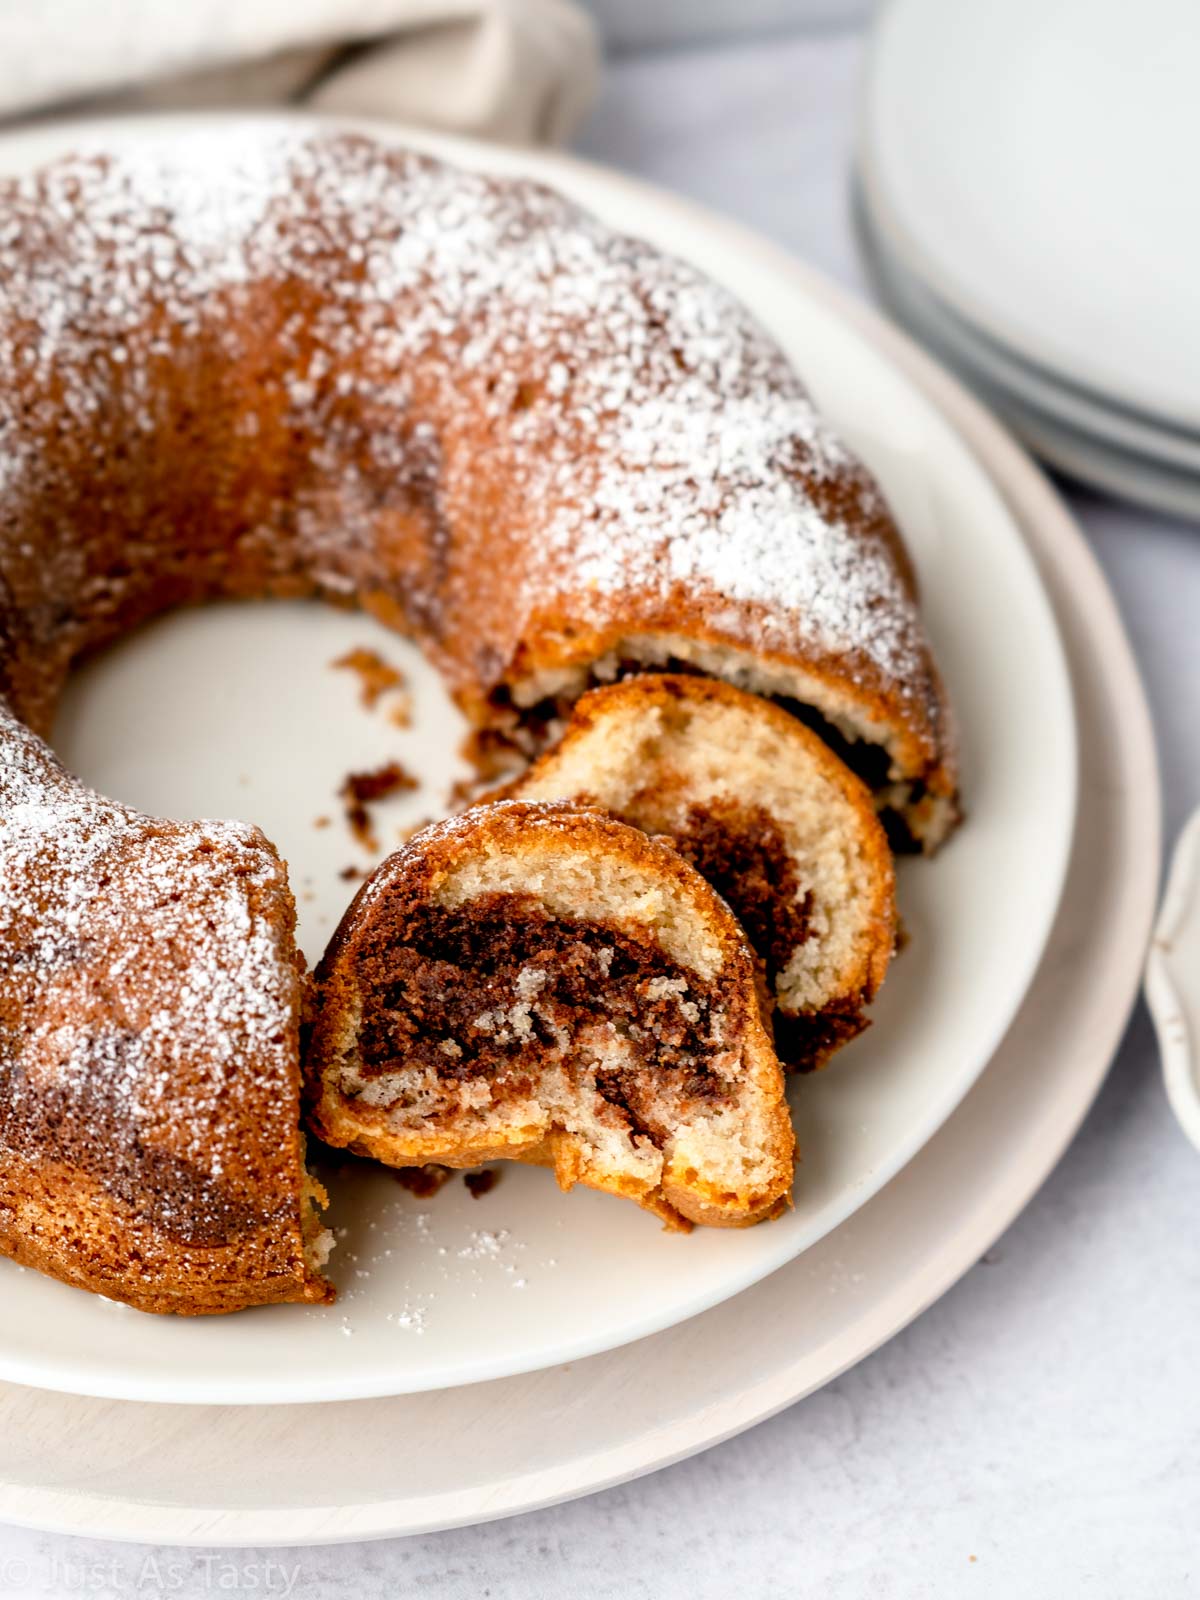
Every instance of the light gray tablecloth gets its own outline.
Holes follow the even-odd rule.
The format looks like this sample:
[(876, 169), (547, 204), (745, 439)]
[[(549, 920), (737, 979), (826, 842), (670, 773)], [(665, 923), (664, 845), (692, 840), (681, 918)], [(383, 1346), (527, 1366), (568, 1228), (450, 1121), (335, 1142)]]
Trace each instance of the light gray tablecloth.
[[(535, 1600), (543, 1595), (662, 1600), (925, 1597), (1020, 1600), (1166, 1600), (1200, 1593), (1200, 1163), (1172, 1123), (1160, 1087), (1150, 1026), (1139, 1008), (1101, 1099), (1062, 1165), (1016, 1225), (954, 1291), (878, 1354), (788, 1413), (697, 1459), (591, 1499), (501, 1524), (400, 1542), (278, 1553), (303, 1596), (386, 1600), (417, 1594), (436, 1600)], [(861, 44), (856, 35), (825, 35), (620, 60), (581, 146), (590, 155), (649, 176), (753, 224), (845, 283), (862, 288), (848, 224), (845, 181)], [(1200, 530), (1083, 495), (1072, 496), (1119, 598), (1146, 676), (1162, 746), (1169, 840), (1200, 795)], [(0, 1529), (0, 1553), (29, 1561), (34, 1595), (77, 1592), (132, 1594), (144, 1551)], [(186, 1557), (181, 1596), (215, 1592), (221, 1570)], [(115, 1562), (116, 1589), (101, 1569), (63, 1570), (62, 1563)]]

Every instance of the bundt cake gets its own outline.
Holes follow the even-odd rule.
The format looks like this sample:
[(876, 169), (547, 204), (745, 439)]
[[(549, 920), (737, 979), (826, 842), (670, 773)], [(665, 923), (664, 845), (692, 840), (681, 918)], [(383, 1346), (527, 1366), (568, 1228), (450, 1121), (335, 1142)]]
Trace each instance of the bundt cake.
[(689, 676), (645, 675), (592, 691), (577, 703), (562, 740), (505, 790), (508, 797), (530, 800), (566, 799), (597, 807), (651, 834), (664, 834), (728, 901), (757, 953), (779, 1054), (790, 1067), (814, 1068), (867, 1025), (862, 1009), (876, 996), (895, 945), (894, 871), (890, 849), (864, 786), (816, 735), (780, 708), (721, 682)]
[(745, 1225), (776, 1213), (786, 1202), (792, 1181), (793, 1139), (780, 1069), (762, 1024), (749, 949), (728, 908), (673, 848), (613, 819), (570, 805), (500, 801), (428, 828), (382, 865), (358, 892), (315, 974), (305, 1072), (311, 1125), (325, 1141), (403, 1168), (430, 1163), (461, 1167), (503, 1157), (550, 1165), (564, 1189), (576, 1183), (630, 1197), (671, 1224)]
[(665, 665), (729, 679), (814, 722), (864, 774), (897, 831), (932, 848), (957, 818), (954, 749), (947, 708), (918, 614), (910, 565), (876, 484), (822, 422), (778, 347), (729, 294), (691, 267), (612, 230), (540, 185), (475, 175), (362, 137), (243, 123), (186, 133), (147, 126), (124, 150), (85, 149), (30, 176), (0, 182), (0, 767), (17, 797), (0, 821), (0, 1013), (4, 1018), (0, 1152), (0, 1249), (118, 1298), (188, 1311), (323, 1294), (293, 1116), (297, 987), (283, 868), (261, 835), (238, 825), (156, 823), (91, 795), (60, 773), (41, 744), (71, 663), (157, 611), (215, 596), (318, 595), (363, 606), (419, 641), (478, 731), (480, 760), (544, 750), (588, 684)]

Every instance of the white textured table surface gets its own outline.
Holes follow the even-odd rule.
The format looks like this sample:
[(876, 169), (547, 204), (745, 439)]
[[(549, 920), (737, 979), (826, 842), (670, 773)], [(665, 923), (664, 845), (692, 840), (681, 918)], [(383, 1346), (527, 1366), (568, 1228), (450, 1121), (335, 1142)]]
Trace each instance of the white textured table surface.
[[(1139, 1007), (1103, 1095), (1062, 1165), (1016, 1225), (954, 1291), (881, 1352), (803, 1404), (702, 1457), (591, 1499), (504, 1523), (412, 1540), (315, 1550), (207, 1554), (99, 1544), (0, 1528), (0, 1600), (25, 1595), (243, 1592), (384, 1599), (419, 1594), (434, 1600), (533, 1600), (544, 1595), (664, 1600), (821, 1594), (835, 1600), (917, 1596), (1161, 1600), (1200, 1593), (1200, 1158), (1184, 1142), (1166, 1110), (1149, 1023)], [(753, 224), (842, 281), (862, 287), (848, 226), (845, 181), (861, 46), (857, 37), (828, 35), (626, 59), (611, 67), (605, 98), (581, 146), (587, 154), (658, 180)], [(1146, 676), (1162, 747), (1169, 841), (1200, 796), (1200, 529), (1078, 495), (1074, 500), (1117, 592)]]

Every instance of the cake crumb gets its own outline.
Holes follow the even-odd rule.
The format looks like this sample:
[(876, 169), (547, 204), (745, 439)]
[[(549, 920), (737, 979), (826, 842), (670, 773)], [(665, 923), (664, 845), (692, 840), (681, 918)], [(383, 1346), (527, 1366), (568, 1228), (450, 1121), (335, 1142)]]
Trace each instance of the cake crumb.
[(465, 1173), (463, 1181), (473, 1198), (477, 1199), (482, 1197), (492, 1190), (499, 1180), (500, 1174), (495, 1169), (487, 1168), (480, 1171)]
[(426, 1198), (436, 1194), (452, 1175), (450, 1168), (431, 1163), (421, 1166), (396, 1168), (393, 1173), (396, 1181), (404, 1188), (419, 1198)]
[(315, 829), (324, 829), (329, 827), (331, 823), (331, 818), (327, 815), (323, 814), (318, 816), (314, 820), (313, 825)]
[(359, 680), (361, 704), (368, 710), (373, 709), (382, 696), (392, 690), (405, 687), (406, 680), (403, 673), (385, 660), (377, 651), (364, 647), (355, 647), (330, 663), (334, 668), (348, 670), (356, 674)]
[(347, 773), (338, 794), (344, 802), (346, 819), (354, 837), (369, 852), (378, 853), (380, 846), (370, 818), (369, 805), (397, 794), (414, 791), (420, 786), (419, 780), (397, 760), (391, 760), (378, 768), (367, 771)]
[(341, 869), (338, 875), (341, 880), (346, 881), (353, 881), (363, 876), (362, 870), (356, 864), (349, 864)]
[(370, 803), (398, 792), (406, 792), (419, 788), (419, 780), (407, 771), (400, 762), (392, 760), (380, 767), (366, 772), (353, 772), (347, 775), (342, 788), (342, 794), (360, 803)]

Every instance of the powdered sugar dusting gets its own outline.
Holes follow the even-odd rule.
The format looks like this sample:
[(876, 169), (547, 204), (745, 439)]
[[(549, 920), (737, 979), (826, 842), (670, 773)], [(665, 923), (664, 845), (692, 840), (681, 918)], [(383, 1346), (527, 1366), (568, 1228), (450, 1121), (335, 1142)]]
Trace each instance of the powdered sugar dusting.
[[(710, 623), (750, 646), (853, 657), (849, 671), (924, 692), (923, 646), (914, 607), (879, 528), (887, 520), (874, 485), (824, 424), (778, 348), (729, 293), (690, 266), (607, 228), (558, 195), (529, 182), (492, 180), (358, 139), (236, 129), (144, 138), (116, 157), (85, 153), (13, 186), (0, 225), (0, 276), (39, 331), (35, 340), (0, 321), (0, 481), (18, 493), (34, 438), (2, 397), (54, 371), (57, 406), (84, 426), (112, 397), (95, 352), (128, 349), (135, 369), (151, 304), (164, 312), (158, 343), (200, 326), (215, 293), (236, 297), (248, 284), (286, 282), (314, 286), (323, 301), (313, 332), (276, 352), (297, 424), (322, 437), (341, 519), (298, 505), (294, 516), (318, 566), (331, 538), (354, 542), (373, 502), (363, 472), (411, 476), (424, 451), (433, 472), (455, 428), (444, 397), (460, 390), (473, 415), (489, 409), (512, 445), (505, 467), (523, 523), (523, 555), (504, 605), (509, 647), (546, 606), (564, 608), (581, 622), (605, 622), (635, 593), (645, 607), (692, 595), (708, 604)], [(346, 402), (356, 398), (374, 415), (366, 465), (338, 450)], [(414, 361), (440, 386), (440, 430), (409, 417)], [(134, 425), (152, 426), (154, 399), (129, 372), (121, 393)], [(346, 583), (334, 558), (321, 569), (331, 588)], [(254, 429), (253, 396), (244, 396), (244, 427)]]
[[(241, 1204), (259, 1147), (285, 1153), (295, 1138), (295, 1019), (298, 981), (288, 945), (285, 878), (275, 854), (253, 827), (236, 822), (162, 823), (100, 797), (68, 776), (38, 739), (13, 718), (0, 700), (0, 1005), (13, 1046), (5, 1063), (4, 1145), (18, 1152), (55, 1154), (90, 1170), (95, 1181), (119, 1196), (140, 1187), (159, 1228), (199, 1242), (216, 1242)], [(274, 1207), (279, 1197), (264, 1182), (264, 1205)]]

